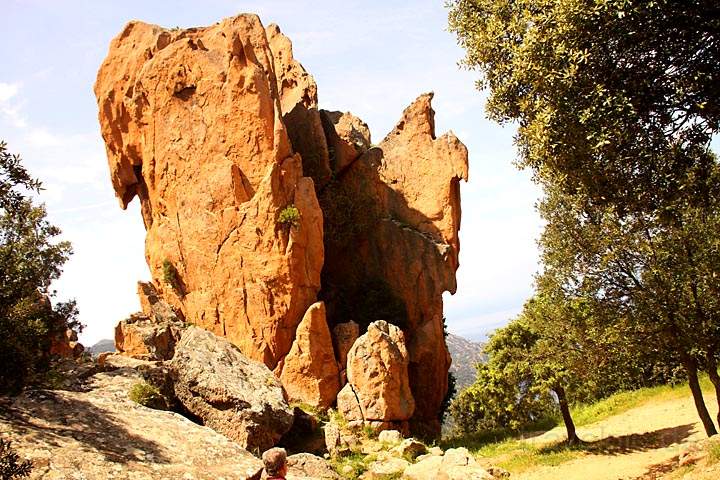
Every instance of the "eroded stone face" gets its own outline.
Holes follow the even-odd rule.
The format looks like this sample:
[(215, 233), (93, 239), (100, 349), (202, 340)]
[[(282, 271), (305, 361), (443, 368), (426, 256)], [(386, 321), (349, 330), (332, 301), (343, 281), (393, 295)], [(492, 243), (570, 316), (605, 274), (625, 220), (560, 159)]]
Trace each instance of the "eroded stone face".
[[(172, 30), (133, 21), (112, 41), (108, 55), (99, 72), (95, 86), (113, 186), (123, 208), (138, 195), (146, 228), (146, 257), (156, 286), (165, 300), (181, 311), (187, 321), (229, 338), (249, 357), (265, 362), (272, 369), (289, 350), (298, 324), (308, 306), (314, 302), (320, 286), (320, 270), (323, 263), (322, 218), (311, 179), (302, 177), (301, 157), (293, 154), (283, 121), (273, 61), (265, 30), (256, 15), (240, 15), (206, 28)], [(292, 203), (301, 213), (295, 225), (278, 223), (279, 212)], [(292, 66), (294, 59), (287, 57), (284, 64)]]
[[(459, 180), (468, 180), (467, 148), (451, 133), (435, 138), (434, 113), (431, 106), (432, 94), (424, 94), (408, 107), (394, 129), (377, 147), (371, 148), (336, 174), (336, 182), (320, 192), (320, 202), (325, 212), (325, 261), (321, 296), (326, 302), (331, 323), (351, 317), (363, 324), (382, 318), (390, 320), (401, 328), (406, 336), (410, 360), (410, 384), (417, 403), (413, 421), (418, 428), (438, 433), (440, 424), (437, 415), (447, 388), (447, 373), (450, 361), (443, 335), (442, 292), (456, 290), (455, 273), (458, 267), (460, 214)], [(330, 210), (339, 205), (343, 207), (340, 212)], [(359, 311), (368, 318), (357, 318)]]
[(190, 327), (183, 334), (172, 360), (169, 364), (175, 396), (187, 411), (202, 419), (204, 424), (238, 442), (245, 449), (261, 452), (273, 446), (292, 426), (293, 414), (285, 400), (283, 388), (279, 381), (265, 365), (248, 359), (230, 342), (211, 333), (196, 327)]
[[(293, 56), (291, 41), (274, 24), (264, 28), (255, 15), (241, 15), (205, 28), (174, 30), (132, 21), (113, 41), (95, 86), (113, 186), (123, 208), (138, 195), (147, 232), (146, 255), (158, 294), (186, 321), (228, 338), (249, 357), (261, 361), (281, 376), (292, 345), (312, 350), (325, 349), (344, 365), (344, 351), (333, 351), (323, 337), (305, 339), (298, 326), (310, 305), (323, 299), (327, 309), (325, 329), (355, 319), (361, 335), (374, 320), (385, 319), (401, 328), (407, 347), (409, 385), (416, 403), (411, 422), (426, 431), (439, 432), (438, 411), (445, 395), (450, 358), (443, 337), (442, 292), (456, 289), (455, 272), (458, 266), (460, 213), (459, 181), (468, 179), (467, 149), (451, 132), (436, 138), (430, 94), (421, 95), (405, 111), (393, 131), (377, 146), (372, 146), (368, 126), (350, 113), (318, 110), (316, 82)], [(309, 356), (295, 352), (283, 380), (289, 391), (320, 384), (327, 371), (304, 366)], [(279, 222), (280, 212), (293, 203), (300, 216), (287, 224)], [(327, 405), (329, 393), (322, 393), (317, 402)]]
[(365, 422), (402, 422), (410, 419), (414, 413), (415, 403), (408, 381), (408, 353), (406, 348), (404, 335), (399, 328), (384, 321), (376, 321), (369, 325), (368, 330), (355, 341), (347, 356), (347, 371), (348, 383), (343, 389), (342, 400), (338, 397), (338, 406), (348, 421), (359, 420)]

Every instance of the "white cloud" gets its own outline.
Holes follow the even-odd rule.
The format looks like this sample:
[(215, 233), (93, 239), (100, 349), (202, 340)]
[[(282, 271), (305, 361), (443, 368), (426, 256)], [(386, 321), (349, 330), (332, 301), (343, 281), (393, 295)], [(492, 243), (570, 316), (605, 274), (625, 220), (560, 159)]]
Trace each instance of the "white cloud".
[(21, 83), (8, 83), (0, 82), (0, 117), (9, 123), (12, 127), (20, 129), (27, 127), (27, 122), (22, 112), (22, 104), (12, 103), (11, 100), (16, 99), (21, 87)]
[(20, 88), (20, 83), (14, 83), (12, 84), (0, 82), (0, 104), (8, 102), (12, 98), (17, 95)]

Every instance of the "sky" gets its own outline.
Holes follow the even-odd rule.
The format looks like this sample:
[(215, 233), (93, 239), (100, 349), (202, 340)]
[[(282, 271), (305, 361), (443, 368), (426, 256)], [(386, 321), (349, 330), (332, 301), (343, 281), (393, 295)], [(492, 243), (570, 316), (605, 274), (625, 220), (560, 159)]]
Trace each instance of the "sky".
[(7, 141), (9, 152), (21, 154), (26, 168), (45, 185), (40, 198), (47, 206), (49, 220), (63, 230), (62, 238), (71, 241), (74, 251), (55, 287), (58, 299), (76, 298), (85, 329), (79, 339), (88, 346), (103, 338), (112, 338), (115, 324), (139, 308), (135, 283), (151, 278), (144, 257), (144, 229), (136, 198), (124, 212), (119, 206), (111, 186), (104, 147), (97, 118), (97, 105), (92, 89), (99, 66), (107, 54), (110, 41), (130, 19), (141, 20), (171, 28), (210, 25), (225, 17), (248, 12), (257, 13), (265, 25), (276, 22), (293, 43), (294, 55), (317, 81), (320, 108), (352, 112), (369, 124), (374, 142), (380, 141), (398, 121), (404, 108), (423, 92), (433, 91), (437, 135), (451, 129), (469, 148), (470, 180), (461, 186), (462, 207), (461, 246), (457, 294), (445, 294), (445, 312), (450, 332), (478, 340), (516, 315), (532, 292), (533, 276), (538, 268), (537, 239), (543, 225), (534, 207), (540, 193), (527, 173), (515, 168), (514, 127), (501, 126), (485, 118), (483, 93), (474, 87), (479, 74), (457, 66), (464, 54), (447, 28), (447, 13), (443, 0), (337, 2), (333, 1), (227, 1), (3, 0), (3, 40), (0, 45), (0, 139)]

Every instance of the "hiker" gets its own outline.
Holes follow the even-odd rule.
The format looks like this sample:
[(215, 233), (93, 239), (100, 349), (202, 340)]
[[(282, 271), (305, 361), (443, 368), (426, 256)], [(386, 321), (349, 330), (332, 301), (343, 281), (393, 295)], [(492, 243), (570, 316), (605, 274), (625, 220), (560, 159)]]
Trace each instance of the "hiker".
[(262, 453), (262, 459), (264, 466), (265, 472), (267, 476), (267, 480), (285, 480), (285, 476), (287, 473), (287, 454), (284, 448), (272, 448)]

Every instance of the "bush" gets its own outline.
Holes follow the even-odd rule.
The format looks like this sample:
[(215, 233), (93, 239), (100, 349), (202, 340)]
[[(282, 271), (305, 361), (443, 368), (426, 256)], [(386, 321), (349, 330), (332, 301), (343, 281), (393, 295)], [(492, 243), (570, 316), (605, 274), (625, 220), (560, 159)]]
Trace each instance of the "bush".
[(278, 219), (278, 223), (283, 225), (295, 227), (299, 225), (300, 213), (298, 209), (292, 203), (280, 211)]
[(14, 479), (28, 477), (32, 468), (32, 464), (29, 460), (20, 461), (19, 455), (12, 450), (10, 442), (0, 439), (0, 480), (12, 480)]
[(32, 179), (22, 166), (18, 156), (7, 153), (5, 143), (0, 141), (0, 393), (18, 393), (31, 377), (46, 370), (49, 363), (49, 353), (52, 337), (62, 333), (68, 328), (80, 329), (74, 302), (52, 304), (53, 291), (49, 287), (60, 276), (62, 268), (72, 251), (69, 242), (55, 242), (61, 231), (47, 221), (45, 207), (34, 205), (28, 191), (40, 192), (40, 183)]
[(158, 388), (147, 383), (136, 383), (131, 388), (128, 395), (131, 400), (139, 404), (149, 408), (165, 410), (167, 407), (167, 401)]

